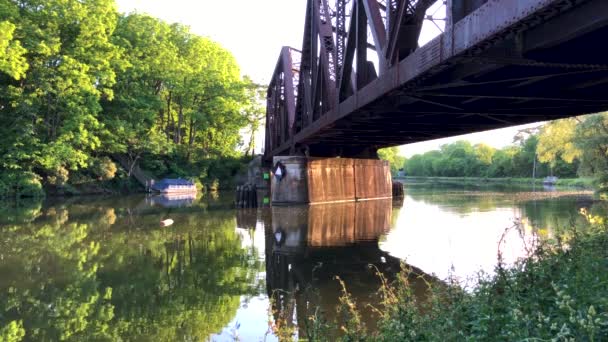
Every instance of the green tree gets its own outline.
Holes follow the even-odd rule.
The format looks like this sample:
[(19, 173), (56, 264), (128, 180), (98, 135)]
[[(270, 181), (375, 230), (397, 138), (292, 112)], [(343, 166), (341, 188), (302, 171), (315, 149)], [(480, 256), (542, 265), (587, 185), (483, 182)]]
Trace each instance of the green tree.
[(575, 131), (580, 119), (576, 118), (568, 118), (566, 119), (556, 120), (549, 123), (542, 127), (539, 138), (538, 149), (538, 157), (541, 162), (555, 163), (556, 160), (560, 158), (569, 163), (580, 156), (582, 152), (575, 144)]
[(396, 175), (398, 171), (404, 167), (405, 160), (404, 156), (399, 155), (399, 151), (398, 147), (389, 147), (391, 148), (386, 148), (378, 150), (378, 155), (380, 159), (384, 160), (389, 161), (392, 175)]
[[(14, 24), (8, 21), (0, 22), (0, 70), (16, 80), (19, 80), (24, 77), (28, 67), (27, 61), (24, 55), (28, 52), (22, 47), (20, 41), (14, 39), (14, 34), (16, 27)], [(3, 17), (6, 13), (2, 13)]]
[(159, 160), (166, 159), (176, 161), (167, 168), (182, 173), (175, 164), (187, 165), (212, 157), (235, 155), (240, 139), (239, 131), (247, 124), (254, 100), (247, 92), (252, 86), (250, 80), (241, 80), (238, 67), (232, 55), (216, 43), (206, 38), (193, 35), (186, 26), (176, 24), (170, 25), (158, 19), (138, 14), (130, 14), (119, 19), (114, 42), (123, 49), (127, 64), (123, 72), (118, 73), (115, 100), (104, 102), (104, 110), (107, 114), (107, 124), (115, 134), (108, 139), (107, 150), (116, 153), (127, 154), (133, 163), (144, 157)]
[(259, 84), (255, 84), (250, 78), (245, 77), (244, 81), (246, 85), (245, 95), (247, 99), (246, 103), (242, 110), (247, 121), (248, 126), (249, 142), (245, 152), (245, 156), (253, 155), (256, 145), (255, 137), (265, 117), (266, 111), (265, 107), (266, 87)]
[(113, 64), (119, 59), (120, 53), (110, 41), (115, 26), (117, 14), (113, 0), (27, 0), (18, 2), (3, 0), (1, 4), (0, 21), (13, 23), (2, 25), (4, 47), (9, 40), (8, 47), (4, 52), (4, 65), (3, 70), (14, 77), (0, 78), (0, 118), (5, 124), (0, 127), (0, 145), (4, 151), (0, 167), (3, 173), (18, 173), (12, 178), (18, 181), (25, 172), (34, 171), (43, 176), (54, 176), (58, 173), (66, 174), (68, 170), (77, 170), (88, 166), (90, 154), (100, 146), (100, 135), (104, 129), (100, 121), (101, 108), (99, 103), (102, 98), (112, 99), (115, 76)]
[(423, 176), (424, 174), (424, 158), (421, 154), (417, 154), (409, 158), (405, 164), (405, 170), (407, 175), (412, 176)]
[(510, 177), (514, 175), (515, 169), (513, 164), (513, 160), (518, 151), (518, 147), (510, 146), (497, 151), (493, 156), (492, 163), (488, 170), (488, 177)]
[(237, 156), (241, 141), (240, 130), (248, 125), (256, 129), (259, 124), (259, 97), (249, 79), (241, 80), (239, 68), (232, 54), (210, 39), (192, 34), (188, 27), (137, 14), (118, 16), (114, 0), (26, 0), (22, 1), (0, 0), (0, 118), (5, 124), (0, 129), (0, 148), (3, 152), (0, 164), (0, 195), (41, 195), (43, 183), (59, 188), (81, 179), (99, 180), (99, 161), (111, 156), (121, 160), (128, 156), (130, 170), (144, 158), (157, 165), (158, 177), (168, 174), (196, 176), (208, 160)]
[(561, 172), (572, 173), (574, 168), (578, 165), (578, 174), (595, 177), (599, 192), (603, 194), (608, 191), (608, 174), (606, 170), (608, 163), (608, 113), (601, 113), (586, 116), (557, 120), (548, 124), (542, 129), (539, 140), (539, 160), (550, 163), (554, 167)]
[(482, 143), (478, 143), (474, 147), (476, 158), (481, 164), (487, 166), (491, 164), (493, 155), (496, 153), (496, 149), (492, 147)]
[(443, 156), (439, 165), (438, 166), (444, 176), (473, 176), (477, 166), (477, 161), (474, 149), (470, 142), (461, 140), (451, 144), (443, 145), (440, 150)]
[(161, 21), (144, 15), (133, 14), (119, 18), (113, 41), (123, 52), (124, 62), (116, 66), (122, 70), (117, 75), (117, 81), (114, 88), (115, 98), (102, 101), (104, 113), (104, 123), (109, 132), (104, 138), (104, 150), (110, 154), (119, 153), (127, 156), (131, 164), (130, 170), (145, 153), (157, 154), (169, 151), (172, 146), (163, 143), (165, 137), (162, 132), (166, 115), (162, 95), (166, 83), (170, 82), (179, 58), (179, 52), (170, 40), (171, 31), (170, 26)]
[(580, 151), (580, 165), (579, 169), (582, 174), (594, 176), (598, 187), (598, 191), (602, 197), (606, 199), (608, 191), (608, 113), (602, 113), (585, 117), (583, 121), (577, 125), (574, 137), (574, 144)]

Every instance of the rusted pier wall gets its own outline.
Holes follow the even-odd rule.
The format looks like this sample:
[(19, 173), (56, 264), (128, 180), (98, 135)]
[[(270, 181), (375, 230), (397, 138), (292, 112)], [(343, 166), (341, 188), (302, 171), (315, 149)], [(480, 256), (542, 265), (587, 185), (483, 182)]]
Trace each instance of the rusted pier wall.
[(336, 247), (347, 246), (368, 241), (377, 241), (381, 235), (387, 233), (390, 229), (392, 214), (392, 199), (387, 199), (369, 201), (332, 203), (320, 205), (280, 206), (272, 207), (272, 229), (276, 249), (286, 254), (291, 253), (305, 254), (305, 250), (309, 248)]
[(271, 172), (271, 195), (273, 204), (282, 204), (325, 203), (357, 201), (392, 197), (392, 182), (389, 163), (381, 160), (342, 158), (285, 157), (274, 157)]

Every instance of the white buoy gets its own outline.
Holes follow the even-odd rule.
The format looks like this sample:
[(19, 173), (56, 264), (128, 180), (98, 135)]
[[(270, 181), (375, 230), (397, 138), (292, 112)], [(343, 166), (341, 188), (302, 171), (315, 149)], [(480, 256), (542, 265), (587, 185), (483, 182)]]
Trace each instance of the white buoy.
[(174, 222), (174, 220), (170, 219), (166, 219), (161, 221), (160, 222), (160, 226), (162, 227), (166, 227), (172, 225)]

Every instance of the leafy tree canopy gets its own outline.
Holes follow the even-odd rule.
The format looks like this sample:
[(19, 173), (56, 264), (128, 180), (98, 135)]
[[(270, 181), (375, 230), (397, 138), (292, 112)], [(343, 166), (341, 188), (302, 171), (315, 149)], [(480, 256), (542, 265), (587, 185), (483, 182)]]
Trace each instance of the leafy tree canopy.
[(145, 158), (158, 165), (165, 164), (161, 169), (179, 171), (178, 165), (187, 165), (185, 172), (174, 172), (181, 176), (200, 176), (197, 171), (206, 160), (236, 156), (241, 145), (241, 131), (246, 125), (257, 131), (261, 120), (259, 96), (252, 96), (252, 89), (258, 89), (249, 78), (241, 78), (239, 67), (231, 53), (212, 40), (191, 33), (188, 27), (139, 14), (119, 15), (114, 0), (0, 0), (0, 118), (4, 124), (0, 128), (0, 149), (3, 153), (0, 163), (0, 195), (19, 195), (19, 184), (37, 182), (43, 185), (64, 186), (84, 177), (97, 178), (94, 168), (105, 158), (118, 155), (127, 157), (132, 166)]

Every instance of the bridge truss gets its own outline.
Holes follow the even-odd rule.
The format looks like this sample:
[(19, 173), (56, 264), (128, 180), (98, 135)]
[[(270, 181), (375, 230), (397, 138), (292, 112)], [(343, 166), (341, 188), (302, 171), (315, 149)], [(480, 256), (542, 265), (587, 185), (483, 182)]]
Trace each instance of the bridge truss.
[[(377, 148), (598, 111), (608, 108), (604, 90), (608, 90), (608, 52), (597, 52), (597, 44), (608, 31), (608, 1), (601, 0), (402, 0), (308, 0), (302, 49), (283, 48), (268, 89), (265, 154), (267, 158), (283, 154), (308, 154), (316, 156), (344, 156), (373, 157)], [(444, 32), (421, 48), (418, 44), (424, 20), (431, 21)]]

